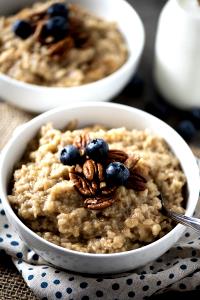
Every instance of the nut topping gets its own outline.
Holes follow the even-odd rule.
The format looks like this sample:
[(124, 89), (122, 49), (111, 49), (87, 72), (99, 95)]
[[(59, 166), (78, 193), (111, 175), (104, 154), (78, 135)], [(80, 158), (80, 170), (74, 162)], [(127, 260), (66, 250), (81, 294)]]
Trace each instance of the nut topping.
[(107, 187), (107, 186), (101, 189), (102, 196), (103, 195), (109, 195), (113, 193), (113, 191), (114, 193), (117, 188), (116, 186), (111, 187)]
[(147, 181), (140, 173), (136, 173), (135, 171), (135, 173), (131, 172), (130, 175), (130, 176), (126, 185), (127, 188), (136, 190), (137, 191), (144, 191), (146, 189), (146, 185)]
[(69, 175), (70, 179), (73, 181), (75, 186), (80, 193), (81, 194), (84, 196), (90, 197), (94, 195), (96, 191), (86, 179), (87, 178), (82, 177), (81, 175), (76, 173), (70, 172)]
[(125, 162), (126, 167), (130, 170), (133, 170), (136, 166), (138, 163), (140, 159), (140, 157), (136, 155), (133, 156), (133, 155), (129, 157), (128, 157)]
[[(129, 189), (133, 189), (136, 191), (145, 191), (147, 180), (143, 174), (148, 173), (144, 166), (138, 166), (140, 157), (136, 155), (128, 156), (128, 154), (123, 151), (115, 149), (109, 150), (106, 142), (101, 139), (90, 140), (88, 132), (74, 138), (73, 145), (69, 145), (62, 150), (60, 160), (65, 162), (67, 158), (70, 166), (72, 161), (76, 163), (71, 169), (69, 176), (78, 192), (83, 196), (84, 207), (91, 209), (97, 210), (106, 208), (112, 205), (116, 201), (116, 197), (115, 193), (119, 185), (123, 185)], [(65, 153), (68, 150), (67, 157)], [(78, 150), (79, 155), (76, 154)], [(65, 148), (66, 151), (62, 152)], [(106, 160), (102, 159), (106, 157)]]
[[(80, 135), (75, 137), (73, 144), (75, 146), (80, 150), (84, 150), (85, 148), (90, 139), (89, 140), (89, 136), (88, 133), (84, 133)], [(84, 152), (86, 151), (82, 151)]]
[(55, 3), (48, 6), (44, 5), (38, 10), (31, 13), (25, 9), (18, 14), (18, 18), (17, 22), (20, 24), (14, 24), (14, 33), (22, 39), (25, 39), (32, 35), (34, 39), (42, 45), (49, 47), (47, 54), (57, 60), (63, 57), (75, 45), (79, 48), (85, 48), (90, 46), (90, 38), (87, 32), (83, 32), (82, 27), (82, 21), (77, 18), (76, 6), (72, 5), (68, 5), (63, 3)]
[(108, 197), (100, 197), (102, 198), (97, 197), (93, 198), (89, 198), (84, 201), (84, 205), (86, 208), (95, 210), (104, 209), (112, 205), (115, 201), (115, 199), (110, 196)]
[(72, 48), (73, 48), (74, 44), (74, 43), (71, 37), (66, 37), (66, 38), (51, 45), (50, 46), (48, 50), (48, 55), (52, 56), (53, 55), (61, 55), (61, 56), (65, 53)]
[(97, 175), (99, 179), (99, 180), (101, 183), (104, 179), (104, 172), (103, 165), (99, 163), (97, 163)]
[(44, 23), (45, 25), (45, 21), (43, 20), (39, 20), (36, 25), (35, 30), (33, 37), (36, 41), (39, 40), (37, 41), (41, 41), (42, 34)]
[(83, 164), (83, 173), (86, 179), (89, 179), (87, 180), (92, 181), (97, 172), (97, 167), (94, 161), (90, 159), (89, 160), (85, 160), (87, 161)]
[(115, 149), (113, 150), (109, 150), (108, 153), (107, 163), (109, 164), (110, 163), (116, 161), (124, 163), (128, 158), (128, 156), (124, 151), (120, 150), (115, 150)]

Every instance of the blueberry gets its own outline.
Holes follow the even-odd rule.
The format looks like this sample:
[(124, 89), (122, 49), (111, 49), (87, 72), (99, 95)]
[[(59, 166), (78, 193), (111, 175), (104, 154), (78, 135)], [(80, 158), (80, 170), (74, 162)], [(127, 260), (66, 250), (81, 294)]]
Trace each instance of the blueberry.
[(200, 129), (200, 109), (196, 108), (192, 109), (192, 110), (190, 114), (190, 118), (196, 129)]
[(95, 139), (93, 140), (87, 144), (86, 149), (86, 155), (90, 157), (92, 159), (96, 161), (101, 161), (101, 160), (106, 158), (109, 148), (107, 143), (102, 139)]
[(122, 185), (125, 184), (128, 179), (130, 175), (130, 173), (127, 167), (123, 164), (119, 162), (112, 162), (114, 163), (110, 163), (106, 169), (106, 178), (107, 180), (111, 185), (114, 184)]
[(69, 13), (68, 9), (66, 5), (62, 3), (56, 3), (52, 5), (48, 8), (47, 13), (50, 17), (58, 16), (62, 16), (66, 18), (68, 17), (68, 13)]
[(72, 145), (67, 145), (69, 146), (64, 147), (61, 152), (60, 155), (60, 159), (61, 163), (65, 165), (69, 165), (71, 166), (76, 164), (80, 162), (80, 155), (79, 151), (76, 147)]
[(26, 39), (33, 33), (33, 30), (29, 22), (22, 20), (17, 20), (13, 25), (12, 29), (16, 36), (20, 37), (20, 38), (25, 40)]
[(192, 122), (188, 120), (184, 120), (180, 122), (176, 128), (177, 132), (185, 139), (185, 141), (189, 142), (194, 136), (196, 132), (196, 130)]
[(42, 31), (43, 38), (52, 37), (53, 37), (55, 41), (58, 41), (62, 39), (67, 36), (69, 28), (69, 25), (67, 21), (64, 17), (60, 16), (57, 16), (52, 18), (47, 21), (43, 28), (43, 33)]

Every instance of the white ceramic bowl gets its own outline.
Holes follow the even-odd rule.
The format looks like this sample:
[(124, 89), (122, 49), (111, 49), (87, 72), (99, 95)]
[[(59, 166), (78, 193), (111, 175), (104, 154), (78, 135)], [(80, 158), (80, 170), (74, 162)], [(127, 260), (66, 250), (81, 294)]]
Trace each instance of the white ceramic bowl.
[[(112, 74), (103, 79), (77, 87), (66, 87), (62, 88), (58, 87), (45, 87), (24, 83), (11, 78), (0, 73), (0, 97), (13, 104), (25, 110), (35, 112), (43, 112), (50, 109), (79, 101), (107, 101), (114, 97), (123, 89), (135, 72), (139, 62), (143, 50), (145, 37), (143, 25), (135, 10), (124, 0), (70, 0), (70, 2), (79, 4), (92, 13), (105, 19), (111, 21), (116, 21), (120, 30), (124, 37), (128, 46), (129, 54), (128, 59), (122, 67)], [(0, 0), (0, 15), (2, 15), (14, 12), (22, 6), (29, 5), (35, 1), (31, 0), (5, 0)]]
[(63, 108), (58, 108), (43, 114), (18, 128), (14, 133), (11, 139), (2, 152), (0, 166), (0, 196), (7, 215), (8, 219), (13, 225), (22, 239), (43, 258), (54, 265), (70, 270), (94, 274), (105, 273), (115, 273), (124, 272), (138, 267), (144, 265), (160, 256), (170, 248), (180, 237), (184, 230), (184, 226), (179, 224), (170, 232), (160, 239), (148, 245), (138, 249), (114, 254), (87, 254), (65, 249), (55, 245), (43, 239), (23, 224), (14, 212), (7, 199), (7, 192), (9, 180), (16, 162), (20, 159), (28, 143), (34, 136), (41, 126), (41, 125), (51, 121), (57, 129), (65, 126), (67, 122), (73, 118), (78, 119), (81, 127), (92, 123), (101, 123), (114, 128), (125, 126), (129, 129), (137, 128), (141, 130), (148, 128), (153, 132), (163, 137), (167, 142), (175, 154), (179, 159), (183, 170), (187, 178), (188, 190), (189, 193), (187, 203), (186, 215), (191, 216), (193, 213), (198, 200), (200, 182), (199, 177), (199, 172), (196, 161), (189, 147), (179, 135), (170, 127), (162, 121), (143, 111), (123, 105), (110, 103), (96, 103), (88, 103), (76, 104)]

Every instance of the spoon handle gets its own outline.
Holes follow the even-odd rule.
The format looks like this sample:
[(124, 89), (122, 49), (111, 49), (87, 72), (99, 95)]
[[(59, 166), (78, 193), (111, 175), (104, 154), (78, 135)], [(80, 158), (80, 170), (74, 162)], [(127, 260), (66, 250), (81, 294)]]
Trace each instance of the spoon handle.
[(186, 226), (188, 226), (194, 229), (195, 231), (200, 232), (200, 219), (192, 217), (187, 216), (177, 213), (171, 211), (167, 211), (167, 215), (172, 219)]

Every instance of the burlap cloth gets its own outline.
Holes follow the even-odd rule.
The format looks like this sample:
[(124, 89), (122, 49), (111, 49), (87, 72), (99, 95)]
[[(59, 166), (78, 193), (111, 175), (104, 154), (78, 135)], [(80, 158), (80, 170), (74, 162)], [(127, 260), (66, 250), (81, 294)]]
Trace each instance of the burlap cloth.
[[(28, 287), (19, 273), (15, 268), (8, 256), (1, 253), (0, 260), (0, 300), (20, 300), (18, 299), (25, 300), (36, 300), (36, 298)], [(14, 129), (21, 124), (29, 120), (34, 116), (28, 113), (19, 110), (15, 108), (4, 103), (0, 103), (0, 148), (1, 150), (11, 136)], [(200, 148), (193, 145), (191, 145), (193, 151), (194, 151), (195, 155), (200, 156)]]
[[(27, 286), (23, 279), (17, 270), (14, 266), (9, 257), (5, 255), (1, 255), (0, 258), (0, 300), (36, 300), (36, 298), (31, 291)], [(0, 103), (0, 151), (9, 139), (12, 134), (13, 130), (19, 125), (29, 120), (33, 117), (32, 115), (17, 109), (4, 103)]]

